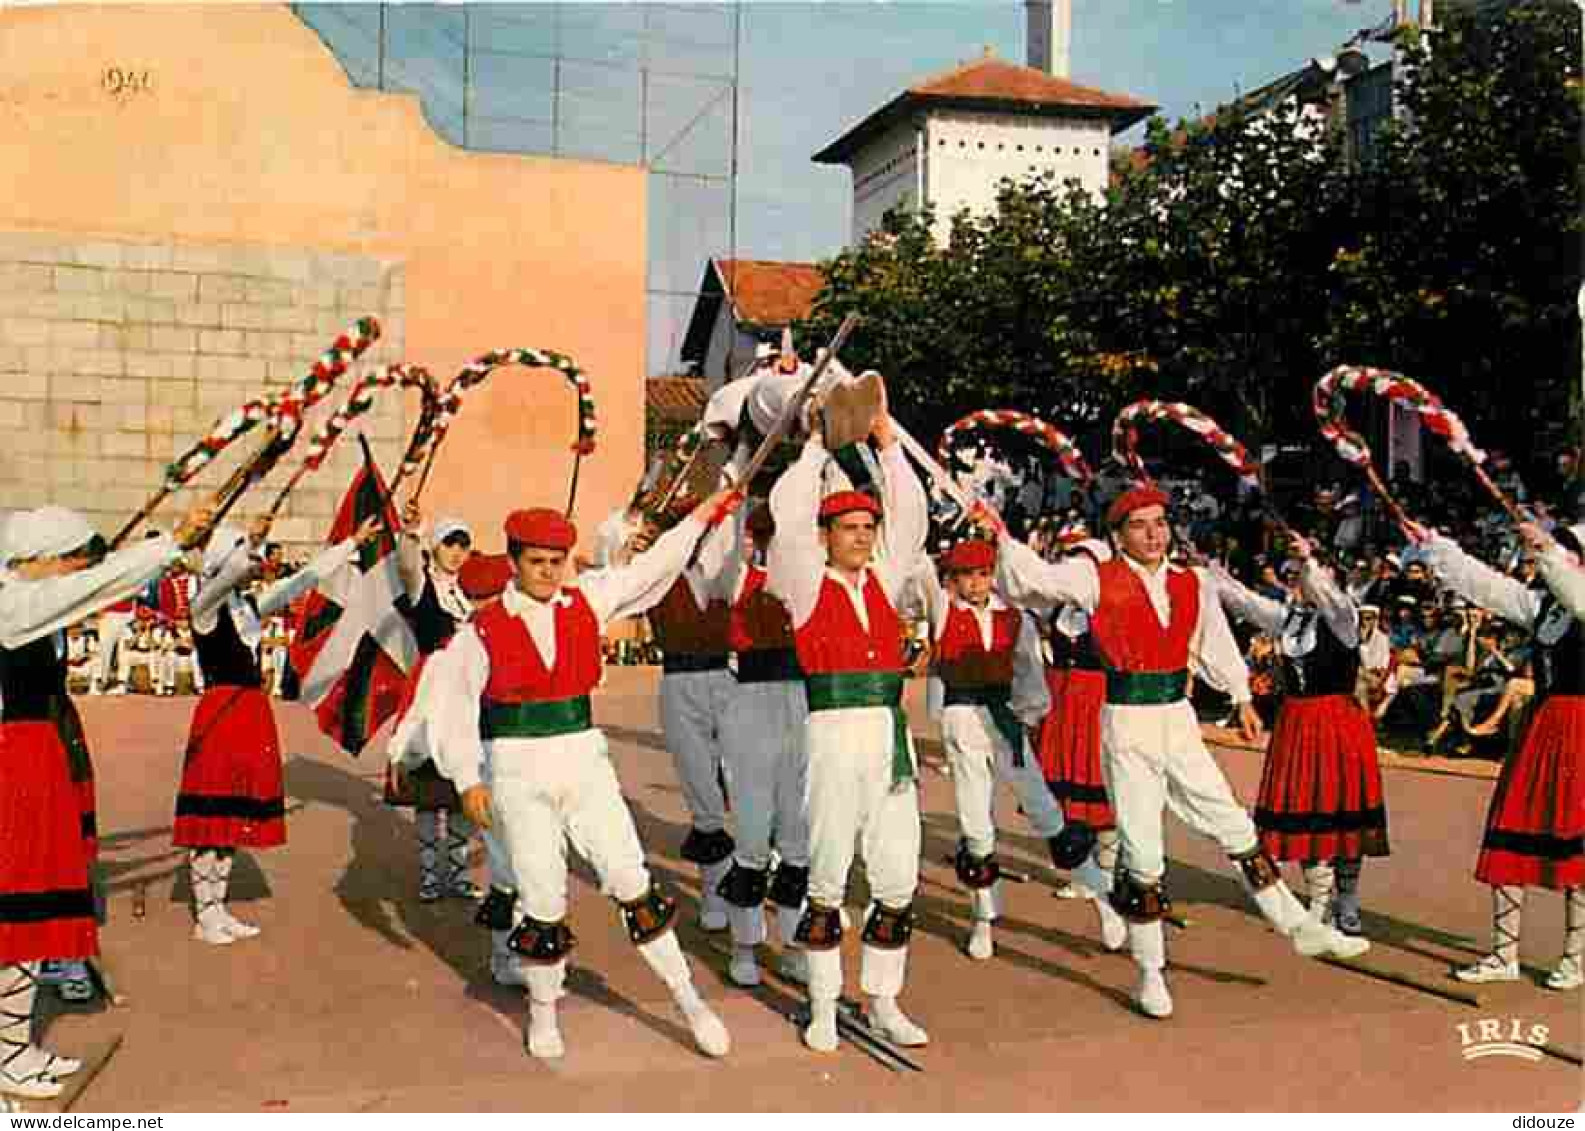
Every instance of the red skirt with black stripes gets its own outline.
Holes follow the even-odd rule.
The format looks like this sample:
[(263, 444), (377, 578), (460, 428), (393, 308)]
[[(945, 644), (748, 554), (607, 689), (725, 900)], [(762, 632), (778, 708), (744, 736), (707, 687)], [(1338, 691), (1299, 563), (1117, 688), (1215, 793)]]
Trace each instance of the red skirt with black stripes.
[(1254, 817), (1262, 846), (1273, 859), (1295, 861), (1351, 860), (1389, 854), (1387, 822), (1375, 734), (1370, 720), (1351, 695), (1288, 698), (1283, 702), (1269, 746)]
[(1504, 763), (1493, 794), (1475, 874), (1478, 880), (1493, 885), (1531, 885), (1559, 890), (1585, 886), (1585, 695), (1552, 695), (1540, 704), (1518, 751)]
[(1101, 770), (1101, 738), (1100, 717), (1106, 694), (1106, 680), (1103, 672), (1072, 668), (1048, 668), (1045, 672), (1052, 705), (1039, 730), (1040, 756), (1044, 778), (1066, 821), (1086, 823), (1097, 831), (1116, 828), (1116, 819)]
[(86, 958), (98, 954), (97, 926), (88, 869), (89, 859), (82, 834), (79, 793), (71, 780), (67, 754), (55, 722), (41, 720), (0, 723), (0, 966), (42, 959)]
[(220, 686), (208, 688), (196, 707), (190, 731), (173, 828), (173, 845), (194, 848), (270, 848), (286, 843), (283, 773), (278, 735), (269, 698), (257, 687)]

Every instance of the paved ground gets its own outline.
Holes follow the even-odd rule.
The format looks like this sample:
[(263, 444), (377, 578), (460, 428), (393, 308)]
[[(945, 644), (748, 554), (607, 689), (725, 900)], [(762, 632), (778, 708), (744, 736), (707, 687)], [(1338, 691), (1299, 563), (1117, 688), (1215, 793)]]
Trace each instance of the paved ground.
[[(977, 965), (959, 954), (968, 902), (942, 859), (956, 840), (949, 781), (927, 773), (925, 862), (906, 1006), (931, 1032), (925, 1075), (893, 1075), (850, 1048), (825, 1058), (805, 1051), (782, 1014), (794, 1004), (772, 988), (746, 993), (725, 983), (724, 962), (691, 925), (682, 932), (703, 992), (723, 1014), (736, 1044), (726, 1064), (702, 1059), (585, 871), (576, 878), (571, 922), (580, 941), (562, 1023), (571, 1053), (554, 1068), (525, 1058), (520, 1044), (521, 997), (490, 985), (484, 964), (488, 939), (464, 904), (420, 905), (416, 900), (416, 854), (410, 821), (379, 804), (379, 755), (353, 761), (322, 739), (301, 707), (280, 705), (291, 813), (287, 848), (238, 858), (237, 911), (265, 926), (262, 939), (219, 949), (192, 943), (181, 857), (168, 844), (171, 806), (192, 699), (123, 698), (81, 700), (100, 775), (101, 825), (112, 896), (105, 949), (130, 1003), (125, 1009), (65, 1013), (51, 1021), (50, 1043), (77, 1052), (119, 1031), (126, 1042), (75, 1110), (802, 1109), (1574, 1110), (1580, 1104), (1580, 1070), (1559, 1060), (1461, 1059), (1458, 1024), (1492, 1016), (1548, 1025), (1553, 1043), (1577, 1054), (1581, 1044), (1580, 994), (1551, 994), (1536, 984), (1562, 944), (1560, 898), (1533, 892), (1523, 949), (1528, 981), (1485, 991), (1476, 1009), (1295, 957), (1248, 907), (1216, 847), (1173, 828), (1171, 886), (1195, 925), (1169, 937), (1177, 1017), (1156, 1023), (1130, 1012), (1131, 961), (1100, 951), (1090, 908), (1050, 897), (1054, 871), (1005, 798), (1005, 854), (1038, 882), (1010, 886), (997, 959)], [(1394, 857), (1366, 868), (1365, 893), (1373, 963), (1441, 982), (1487, 938), (1487, 893), (1470, 875), (1490, 782), (1420, 764), (1387, 771)], [(697, 879), (677, 856), (687, 821), (657, 729), (653, 669), (617, 669), (596, 703), (655, 870), (696, 918)], [(1245, 798), (1258, 784), (1259, 753), (1229, 747), (1221, 760)], [(138, 889), (147, 897), (143, 919), (132, 912)]]

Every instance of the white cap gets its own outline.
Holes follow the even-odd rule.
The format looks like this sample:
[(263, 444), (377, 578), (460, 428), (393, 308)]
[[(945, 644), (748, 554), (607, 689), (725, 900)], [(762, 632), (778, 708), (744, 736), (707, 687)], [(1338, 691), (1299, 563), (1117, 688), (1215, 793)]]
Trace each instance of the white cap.
[(38, 509), (13, 513), (6, 522), (0, 541), (0, 555), (5, 562), (60, 557), (87, 546), (97, 534), (95, 528), (78, 512), (58, 506), (47, 506)]

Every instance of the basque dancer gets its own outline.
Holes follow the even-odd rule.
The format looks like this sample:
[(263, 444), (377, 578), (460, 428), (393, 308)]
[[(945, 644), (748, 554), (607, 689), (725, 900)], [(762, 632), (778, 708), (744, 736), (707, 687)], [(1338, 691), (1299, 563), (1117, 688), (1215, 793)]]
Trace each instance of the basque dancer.
[(1135, 486), (1118, 495), (1105, 515), (1118, 553), (1102, 564), (1082, 556), (1050, 564), (1006, 534), (994, 512), (986, 513), (1001, 533), (1000, 580), (1010, 600), (1032, 609), (1072, 603), (1085, 612), (1106, 670), (1107, 701), (1102, 713), (1102, 760), (1119, 825), (1120, 859), (1111, 899), (1128, 921), (1129, 944), (1141, 974), (1135, 1000), (1144, 1014), (1159, 1018), (1171, 1016), (1173, 1005), (1164, 975), (1166, 957), (1161, 917), (1171, 906), (1164, 890), (1163, 808), (1169, 804), (1192, 828), (1218, 841), (1234, 862), (1261, 913), (1305, 956), (1355, 957), (1369, 947), (1311, 919), (1281, 879), (1277, 866), (1260, 846), (1256, 829), (1206, 748), (1187, 691), (1190, 667), (1232, 698), (1244, 737), (1252, 742), (1263, 729), (1251, 703), (1247, 671), (1208, 574), (1168, 563), (1171, 536), (1165, 493), (1152, 486)]
[(940, 732), (952, 772), (961, 836), (955, 859), (957, 876), (972, 892), (972, 925), (966, 948), (969, 957), (984, 960), (993, 956), (992, 923), (1000, 916), (1000, 869), (995, 856), (994, 791), (998, 780), (1011, 785), (1022, 812), (1046, 843), (1056, 865), (1073, 870), (1097, 908), (1104, 945), (1114, 951), (1127, 942), (1126, 922), (1106, 901), (1112, 879), (1091, 860), (1092, 835), (1065, 835), (1064, 816), (1046, 786), (1025, 734), (1038, 728), (1050, 706), (1038, 630), (1031, 619), (993, 592), (996, 556), (994, 543), (977, 539), (957, 542), (942, 558), (946, 592), (932, 579), (934, 671), (944, 690)]
[[(471, 616), (471, 605), (460, 587), (458, 573), (472, 551), (472, 533), (461, 519), (441, 517), (435, 522), (426, 556), (419, 535), (421, 516), (414, 501), (404, 511), (404, 531), (398, 545), (398, 565), (406, 592), (396, 602), (412, 629), (421, 659), (408, 677), (406, 710), (419, 684), (425, 660), (452, 639), (458, 625)], [(468, 875), (469, 846), (475, 829), (463, 813), (454, 786), (439, 774), (431, 758), (423, 757), (416, 765), (394, 762), (387, 773), (385, 803), (414, 809), (419, 853), (419, 900), (432, 903), (446, 896), (476, 900), (481, 894)], [(442, 869), (442, 837), (445, 844)]]
[(873, 902), (863, 928), (862, 989), (872, 997), (871, 1021), (882, 1035), (904, 1047), (927, 1044), (928, 1034), (903, 1013), (896, 1002), (904, 984), (921, 845), (916, 763), (901, 701), (905, 672), (903, 628), (895, 603), (923, 552), (928, 524), (926, 494), (904, 455), (885, 405), (884, 386), (876, 382), (879, 400), (868, 430), (880, 451), (881, 501), (865, 491), (824, 491), (823, 475), (837, 459), (816, 436), (807, 442), (799, 459), (775, 484), (770, 501), (777, 531), (769, 552), (767, 589), (784, 603), (792, 620), (796, 650), (805, 677), (810, 715), (806, 733), (811, 844), (808, 905), (796, 936), (806, 949), (812, 1012), (803, 1040), (812, 1049), (829, 1052), (838, 1048), (837, 1009), (842, 986), (841, 911), (856, 842), (865, 861)]
[(1299, 591), (1283, 603), (1254, 593), (1218, 566), (1213, 569), (1224, 609), (1274, 639), (1287, 688), (1269, 745), (1254, 818), (1263, 849), (1275, 860), (1301, 863), (1313, 917), (1322, 923), (1332, 920), (1347, 935), (1361, 934), (1359, 888), (1363, 857), (1389, 855), (1387, 823), (1374, 728), (1355, 696), (1360, 666), (1360, 610), (1314, 556), (1310, 541), (1293, 534), (1289, 551), (1300, 560)]
[(572, 586), (564, 584), (577, 529), (559, 513), (545, 509), (516, 511), (506, 519), (505, 531), (516, 577), (499, 601), (481, 610), (432, 661), (437, 706), (430, 722), (437, 765), (459, 788), (468, 817), (501, 836), (520, 889), (510, 947), (524, 959), (529, 1001), (526, 1047), (534, 1057), (557, 1058), (566, 1051), (557, 1020), (557, 1002), (564, 994), (565, 958), (576, 942), (566, 922), (569, 844), (591, 863), (605, 892), (616, 901), (633, 944), (666, 986), (687, 1020), (698, 1047), (710, 1056), (724, 1056), (731, 1046), (726, 1028), (699, 996), (672, 927), (676, 906), (653, 882), (602, 732), (592, 722), (589, 696), (600, 678), (600, 631), (613, 620), (641, 614), (661, 599), (681, 574), (700, 537), (726, 516), (738, 497), (724, 492), (711, 498), (627, 566), (584, 572)]
[(1546, 979), (1547, 988), (1566, 992), (1585, 984), (1582, 956), (1585, 952), (1585, 573), (1579, 564), (1585, 525), (1558, 528), (1552, 538), (1530, 523), (1520, 526), (1521, 537), (1534, 555), (1545, 590), (1536, 591), (1479, 563), (1447, 538), (1409, 522), (1405, 531), (1421, 546), (1439, 579), (1468, 600), (1532, 631), (1537, 706), (1519, 750), (1503, 763), (1488, 811), (1475, 877), (1493, 888), (1493, 949), (1478, 962), (1454, 972), (1460, 980), (1473, 983), (1516, 981), (1519, 976), (1518, 952), (1526, 887), (1535, 886), (1563, 892), (1565, 903), (1565, 938), (1562, 958)]
[(93, 807), (91, 778), (74, 783), (74, 766), (87, 749), (71, 750), (65, 736), (77, 719), (67, 696), (65, 628), (126, 598), (158, 575), (203, 536), (210, 515), (206, 508), (190, 513), (172, 537), (160, 535), (105, 557), (103, 541), (82, 515), (56, 506), (11, 514), (0, 538), (0, 761), (0, 1092), (25, 1098), (52, 1098), (63, 1091), (62, 1079), (82, 1067), (78, 1060), (52, 1054), (32, 1042), (32, 1018), (42, 959), (87, 960), (98, 953), (96, 906), (90, 878)]
[[(722, 747), (730, 767), (737, 843), (730, 868), (719, 889), (727, 903), (734, 948), (729, 973), (735, 983), (751, 987), (761, 981), (754, 948), (767, 937), (763, 906), (768, 895), (775, 907), (782, 952), (780, 974), (796, 981), (807, 982), (807, 969), (795, 940), (809, 883), (808, 762), (804, 741), (808, 715), (802, 670), (798, 662), (791, 620), (783, 602), (766, 590), (765, 562), (776, 531), (769, 505), (760, 505), (747, 518), (745, 538), (738, 543), (744, 558), (731, 565), (732, 597), (729, 642), (736, 656), (736, 686), (720, 719)], [(770, 872), (772, 845), (778, 858), (774, 874)]]
[(225, 945), (258, 935), (260, 928), (231, 916), (226, 900), (236, 848), (276, 848), (286, 841), (281, 753), (270, 701), (264, 692), (257, 650), (262, 621), (348, 563), (360, 545), (382, 535), (381, 518), (371, 515), (352, 537), (324, 550), (290, 578), (271, 585), (254, 598), (243, 593), (264, 568), (260, 552), (269, 533), (269, 520), (257, 519), (246, 533), (231, 524), (216, 528), (204, 552), (201, 577), (191, 607), (195, 646), (207, 689), (193, 714), (175, 812), (172, 843), (188, 849), (195, 918), (193, 938), (211, 945)]

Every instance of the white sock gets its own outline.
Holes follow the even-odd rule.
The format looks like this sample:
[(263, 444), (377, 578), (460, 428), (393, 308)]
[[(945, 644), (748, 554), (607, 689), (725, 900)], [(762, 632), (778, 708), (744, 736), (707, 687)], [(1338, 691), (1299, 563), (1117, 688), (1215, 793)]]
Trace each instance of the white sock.
[(439, 837), (438, 816), (436, 811), (418, 810), (415, 816), (415, 825), (417, 833), (419, 850), (420, 882), (421, 890), (438, 886)]
[(1520, 885), (1497, 885), (1492, 887), (1493, 899), (1493, 954), (1504, 964), (1511, 965), (1517, 962), (1526, 889)]
[(1563, 952), (1565, 958), (1573, 958), (1577, 964), (1585, 955), (1585, 889), (1577, 887), (1565, 890), (1565, 938)]
[(1311, 861), (1304, 864), (1303, 871), (1310, 903), (1309, 910), (1310, 918), (1323, 924), (1329, 921), (1332, 905), (1336, 892), (1336, 874), (1331, 862)]

